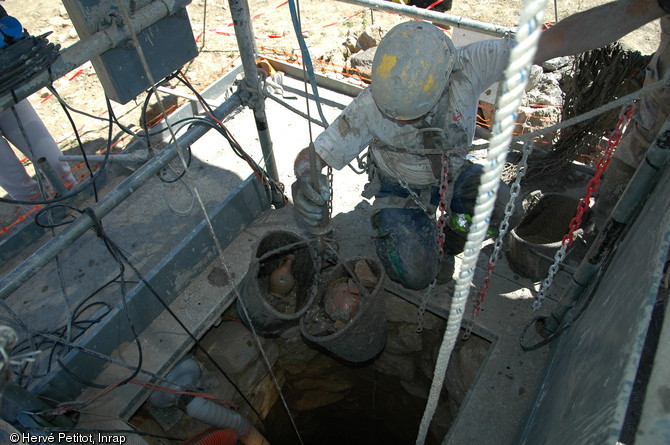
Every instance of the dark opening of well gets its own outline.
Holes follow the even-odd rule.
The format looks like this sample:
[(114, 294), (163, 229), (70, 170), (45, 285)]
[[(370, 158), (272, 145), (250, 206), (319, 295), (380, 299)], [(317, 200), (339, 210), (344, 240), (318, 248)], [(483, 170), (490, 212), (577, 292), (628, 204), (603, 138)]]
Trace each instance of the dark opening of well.
[[(380, 373), (373, 364), (353, 367), (333, 359), (321, 375), (312, 375), (308, 369), (305, 375), (288, 376), (282, 390), (304, 445), (370, 445), (411, 444), (415, 443), (431, 382), (422, 376), (416, 377), (424, 395), (412, 394), (401, 384), (401, 378)], [(273, 445), (291, 445), (299, 443), (298, 438), (281, 400), (277, 400), (264, 421), (266, 438)], [(442, 392), (436, 417), (432, 424), (425, 444), (432, 445), (440, 444), (447, 433), (454, 417), (454, 404), (459, 404), (463, 400), (454, 400), (445, 387)], [(482, 343), (489, 344), (485, 339), (473, 335), (469, 341), (459, 341), (454, 354), (456, 367), (450, 365), (447, 379), (457, 380), (468, 385), (474, 382), (475, 375), (454, 375), (460, 370), (475, 370), (478, 366), (460, 366), (459, 357), (469, 357), (478, 356), (479, 366), (483, 358), (480, 354), (460, 353), (471, 344), (481, 351)], [(328, 382), (348, 382), (349, 388), (344, 393), (328, 386)], [(319, 386), (304, 382), (326, 382)], [(321, 405), (325, 400), (332, 400), (329, 404)], [(321, 406), (309, 410), (312, 404)]]

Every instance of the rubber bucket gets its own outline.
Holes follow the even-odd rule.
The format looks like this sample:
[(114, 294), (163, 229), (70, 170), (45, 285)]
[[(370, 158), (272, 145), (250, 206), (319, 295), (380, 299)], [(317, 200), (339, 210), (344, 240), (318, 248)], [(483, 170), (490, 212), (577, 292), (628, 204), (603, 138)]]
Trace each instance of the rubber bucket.
[[(324, 284), (319, 292), (314, 304), (300, 319), (300, 331), (307, 342), (322, 348), (344, 360), (357, 363), (369, 361), (379, 354), (385, 346), (387, 337), (385, 309), (385, 301), (381, 293), (386, 277), (385, 271), (377, 261), (360, 257), (346, 260), (345, 265), (339, 264), (324, 276)], [(345, 322), (342, 317), (337, 319), (337, 311), (351, 307), (342, 302), (333, 310), (329, 305), (329, 297), (336, 293), (332, 291), (339, 287), (351, 290), (351, 286), (355, 286), (353, 293), (358, 298), (357, 311), (347, 313), (352, 316)], [(358, 283), (366, 290), (361, 292)], [(351, 276), (356, 275), (356, 280)]]
[(518, 274), (536, 281), (544, 279), (547, 275), (549, 267), (553, 264), (556, 251), (561, 247), (563, 238), (568, 231), (570, 223), (577, 210), (579, 199), (570, 196), (558, 194), (543, 194), (539, 192), (532, 192), (524, 202), (525, 213), (518, 225), (510, 231), (508, 258), (511, 269)]
[[(248, 327), (251, 323), (255, 331), (263, 335), (277, 335), (289, 328), (298, 325), (299, 319), (313, 303), (318, 289), (315, 280), (315, 265), (307, 243), (304, 239), (288, 231), (271, 231), (264, 235), (256, 244), (248, 270), (238, 287), (239, 298), (236, 304), (241, 321)], [(293, 257), (291, 272), (295, 280), (295, 286), (284, 295), (270, 293), (270, 276), (281, 266), (288, 255)]]

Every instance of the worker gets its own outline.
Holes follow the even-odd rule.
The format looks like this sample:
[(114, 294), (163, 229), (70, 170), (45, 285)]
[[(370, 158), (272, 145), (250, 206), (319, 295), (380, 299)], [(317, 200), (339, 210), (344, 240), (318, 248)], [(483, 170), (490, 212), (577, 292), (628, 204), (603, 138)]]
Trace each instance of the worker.
[[(661, 36), (660, 44), (646, 69), (645, 78), (645, 85), (660, 81), (670, 70), (670, 0), (624, 0), (610, 3), (575, 14), (561, 21), (541, 36), (537, 58), (546, 60), (564, 54), (576, 54), (603, 46), (617, 40), (626, 34), (660, 17)], [(670, 89), (663, 87), (642, 97), (633, 117), (616, 149), (607, 169), (593, 208), (595, 227), (603, 227), (607, 218), (633, 175), (666, 119), (670, 108)]]
[[(435, 279), (442, 259), (436, 246), (437, 231), (433, 215), (441, 198), (452, 213), (466, 217), (473, 214), (482, 167), (466, 159), (474, 137), (476, 114), (479, 96), (503, 76), (514, 41), (509, 38), (479, 41), (457, 49), (442, 30), (425, 22), (412, 21), (399, 24), (390, 30), (379, 44), (373, 62), (371, 83), (314, 142), (318, 184), (312, 185), (310, 148), (302, 149), (294, 163), (296, 180), (292, 187), (293, 200), (299, 214), (306, 223), (313, 226), (320, 224), (323, 207), (329, 199), (327, 180), (320, 172), (326, 165), (340, 170), (369, 146), (369, 182), (363, 193), (363, 197), (374, 198), (372, 224), (378, 235), (375, 244), (377, 254), (391, 279), (410, 289), (423, 289)], [(645, 23), (663, 15), (663, 9), (651, 0), (641, 1), (630, 0), (611, 3), (568, 18), (543, 33), (534, 62), (538, 64), (555, 57), (577, 54), (612, 42)], [(493, 231), (501, 221), (507, 194), (505, 185), (501, 184), (490, 222)], [(452, 254), (463, 248), (463, 237), (448, 236), (444, 251)], [(440, 198), (438, 191), (446, 166), (448, 193)], [(460, 222), (452, 217), (445, 233), (456, 234)], [(423, 155), (420, 150), (435, 151), (444, 150), (446, 163), (436, 154)]]
[[(0, 157), (0, 185), (14, 200), (27, 201), (40, 197), (40, 191), (37, 182), (31, 178), (9, 144), (11, 143), (34, 163), (44, 157), (52, 169), (66, 184), (72, 186), (75, 181), (68, 164), (59, 160), (60, 150), (44, 124), (26, 98), (13, 106), (0, 112)], [(6, 47), (10, 46), (27, 34), (18, 21), (12, 17), (0, 6), (0, 52)]]
[[(422, 289), (431, 283), (439, 271), (440, 257), (436, 241), (435, 211), (440, 201), (439, 186), (446, 166), (449, 195), (454, 187), (461, 191), (453, 199), (445, 198), (454, 213), (472, 216), (482, 167), (471, 163), (466, 157), (473, 141), (478, 98), (488, 87), (500, 78), (506, 66), (513, 42), (510, 38), (478, 42), (462, 48), (455, 48), (447, 35), (437, 27), (427, 22), (411, 21), (399, 24), (390, 30), (378, 45), (373, 62), (371, 86), (363, 91), (314, 142), (318, 171), (327, 165), (339, 170), (354, 159), (365, 147), (369, 146), (369, 182), (362, 195), (367, 198), (374, 197), (372, 223), (378, 235), (375, 244), (377, 254), (390, 278), (411, 289)], [(321, 217), (321, 207), (328, 201), (328, 189), (324, 175), (319, 176), (318, 192), (312, 187), (309, 149), (305, 149), (298, 154), (294, 166), (297, 181), (292, 186), (294, 204), (303, 219), (312, 226), (318, 225)], [(425, 148), (447, 151), (449, 162), (443, 163), (440, 154), (423, 155), (419, 152)], [(445, 246), (450, 254), (457, 253), (462, 243), (450, 242)], [(495, 219), (499, 222), (503, 214), (501, 205), (496, 205)]]

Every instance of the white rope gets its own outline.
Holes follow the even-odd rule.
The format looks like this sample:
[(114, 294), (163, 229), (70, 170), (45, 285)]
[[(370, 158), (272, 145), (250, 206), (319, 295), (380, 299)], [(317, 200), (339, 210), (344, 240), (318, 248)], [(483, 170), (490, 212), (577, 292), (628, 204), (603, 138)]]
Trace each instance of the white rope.
[(424, 445), (430, 423), (435, 413), (442, 388), (450, 356), (459, 334), (464, 311), (482, 243), (486, 235), (497, 192), (499, 181), (506, 159), (516, 119), (516, 112), (523, 96), (535, 53), (546, 6), (546, 0), (525, 0), (516, 37), (517, 43), (511, 53), (503, 87), (503, 93), (498, 102), (490, 145), (479, 188), (472, 224), (467, 237), (462, 265), (458, 276), (444, 337), (439, 351), (430, 391), (416, 441), (416, 445)]

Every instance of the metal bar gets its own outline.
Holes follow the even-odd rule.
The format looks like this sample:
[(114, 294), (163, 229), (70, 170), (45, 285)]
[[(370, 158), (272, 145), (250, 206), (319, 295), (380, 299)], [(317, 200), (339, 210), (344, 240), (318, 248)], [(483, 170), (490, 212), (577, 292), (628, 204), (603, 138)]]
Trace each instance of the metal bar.
[(248, 4), (246, 0), (229, 0), (230, 12), (233, 20), (236, 38), (245, 75), (246, 90), (251, 96), (248, 103), (253, 110), (266, 170), (270, 177), (279, 182), (279, 177), (272, 146), (264, 103), (264, 99), (260, 91), (260, 84), (256, 62), (257, 53)]
[[(115, 24), (107, 28), (79, 41), (61, 52), (48, 70), (34, 77), (25, 83), (13, 89), (14, 95), (8, 93), (0, 98), (0, 110), (4, 110), (15, 103), (15, 99), (21, 100), (27, 97), (86, 62), (126, 41), (130, 37), (129, 26), (120, 27)], [(163, 0), (153, 2), (136, 12), (131, 19), (133, 29), (144, 29), (164, 18), (173, 14), (181, 8), (191, 3), (191, 0)]]
[[(136, 151), (130, 154), (116, 154), (108, 156), (108, 162), (114, 162), (141, 163), (148, 161), (148, 151), (141, 153)], [(81, 162), (87, 160), (91, 162), (101, 162), (105, 159), (106, 155), (88, 155), (85, 157), (82, 155), (61, 155), (58, 160), (65, 161)]]
[[(142, 185), (156, 174), (176, 156), (178, 148), (190, 146), (211, 128), (202, 125), (198, 125), (190, 129), (175, 142), (173, 142), (97, 203), (91, 207), (98, 217), (102, 217), (106, 215), (133, 193)], [(0, 281), (0, 298), (5, 299), (13, 292), (26, 282), (59, 253), (87, 230), (93, 226), (93, 221), (87, 216), (82, 216), (68, 225), (66, 229), (39, 249)], [(239, 94), (235, 94), (214, 111), (215, 116), (220, 119), (230, 114), (242, 104)]]
[(47, 180), (52, 186), (57, 193), (62, 196), (68, 191), (61, 177), (55, 172), (51, 166), (47, 161), (45, 157), (42, 157), (37, 160), (37, 166), (39, 170), (43, 173)]
[(457, 16), (441, 13), (420, 8), (403, 5), (389, 1), (375, 0), (337, 0), (342, 2), (379, 10), (395, 13), (413, 18), (427, 20), (438, 24), (452, 26), (458, 28), (467, 29), (484, 33), (493, 36), (500, 37), (515, 32), (515, 28), (505, 27)]
[[(323, 87), (332, 91), (352, 97), (356, 97), (364, 88), (356, 85), (351, 84), (316, 73), (315, 76), (318, 86)], [(275, 70), (283, 72), (287, 75), (303, 81), (303, 71), (302, 66), (296, 66), (295, 64), (287, 63), (277, 59), (267, 56), (263, 56)], [(317, 122), (319, 125), (323, 126), (323, 123)]]

